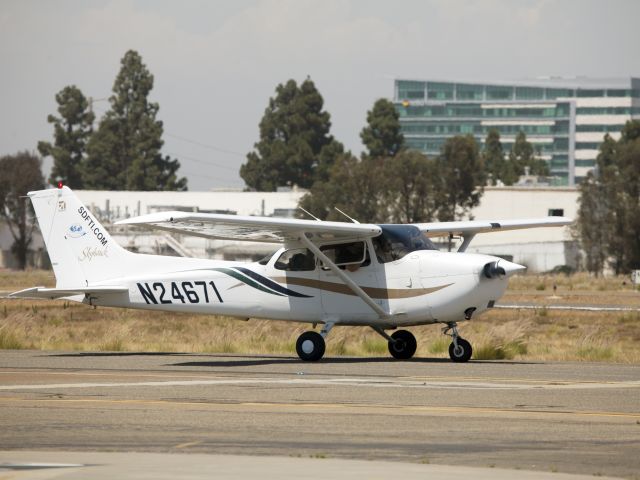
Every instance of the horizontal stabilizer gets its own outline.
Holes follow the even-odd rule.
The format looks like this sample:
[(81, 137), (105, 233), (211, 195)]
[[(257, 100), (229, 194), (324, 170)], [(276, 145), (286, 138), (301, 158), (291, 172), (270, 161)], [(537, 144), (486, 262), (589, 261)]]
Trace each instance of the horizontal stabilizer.
[(94, 294), (102, 295), (107, 294), (114, 294), (128, 292), (128, 287), (120, 286), (96, 286), (98, 287), (74, 288), (69, 289), (38, 287), (30, 288), (9, 294), (9, 297), (14, 298), (30, 298), (53, 299), (77, 295)]

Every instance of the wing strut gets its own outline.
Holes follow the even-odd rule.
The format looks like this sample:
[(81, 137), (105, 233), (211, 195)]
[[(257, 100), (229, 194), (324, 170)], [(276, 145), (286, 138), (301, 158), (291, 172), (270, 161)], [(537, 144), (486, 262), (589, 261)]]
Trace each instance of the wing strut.
[(311, 242), (304, 233), (298, 238), (302, 243), (319, 258), (337, 275), (341, 278), (343, 282), (373, 310), (378, 314), (380, 318), (388, 318), (391, 316), (387, 313), (364, 292), (345, 272), (340, 269), (312, 242)]
[(468, 233), (464, 235), (463, 236), (463, 242), (457, 251), (460, 252), (465, 252), (467, 248), (475, 236), (475, 233)]

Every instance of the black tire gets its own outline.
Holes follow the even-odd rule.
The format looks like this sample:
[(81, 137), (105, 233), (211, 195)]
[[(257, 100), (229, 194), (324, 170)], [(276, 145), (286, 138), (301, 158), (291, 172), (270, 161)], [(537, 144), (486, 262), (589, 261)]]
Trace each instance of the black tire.
[(388, 348), (391, 355), (395, 358), (401, 360), (406, 360), (412, 358), (417, 348), (417, 343), (415, 337), (411, 332), (404, 330), (398, 330), (391, 335), (395, 342), (388, 341)]
[(457, 341), (458, 347), (457, 351), (453, 342), (449, 345), (449, 354), (452, 361), (457, 363), (461, 363), (468, 362), (472, 355), (472, 347), (469, 342), (462, 338), (458, 337)]
[(317, 361), (321, 359), (325, 352), (325, 342), (323, 337), (318, 333), (314, 331), (308, 331), (299, 336), (296, 343), (296, 351), (301, 360), (306, 361)]

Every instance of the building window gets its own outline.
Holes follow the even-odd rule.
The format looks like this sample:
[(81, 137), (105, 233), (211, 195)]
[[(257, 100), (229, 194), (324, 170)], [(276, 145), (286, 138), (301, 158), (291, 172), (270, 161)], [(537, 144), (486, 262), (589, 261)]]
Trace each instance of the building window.
[(408, 99), (411, 100), (420, 100), (424, 99), (424, 90), (399, 90), (398, 95), (399, 99), (402, 100)]
[(509, 100), (513, 99), (513, 87), (493, 86), (486, 86), (486, 95), (488, 100)]
[(566, 98), (575, 96), (575, 91), (570, 89), (552, 88), (546, 88), (546, 99)]
[(550, 163), (550, 167), (554, 170), (567, 168), (568, 164), (568, 160), (566, 159), (558, 158), (554, 156)]
[(553, 131), (555, 133), (568, 133), (569, 131), (569, 122), (567, 121), (557, 121), (554, 126)]
[(604, 97), (605, 95), (605, 90), (603, 90), (597, 89), (599, 90), (591, 89), (578, 89), (577, 92), (577, 96), (580, 97)]
[(631, 96), (631, 90), (619, 89), (610, 89), (606, 90), (606, 95), (609, 97), (627, 97)]
[(601, 143), (597, 142), (576, 142), (575, 148), (578, 150), (579, 149), (584, 149), (595, 150), (599, 149)]
[(558, 150), (564, 150), (568, 149), (568, 138), (554, 138), (554, 148)]
[(551, 216), (560, 217), (564, 216), (564, 209), (555, 209), (553, 208), (548, 210), (548, 216)]
[(531, 99), (543, 99), (544, 95), (544, 91), (542, 88), (524, 87), (516, 87), (515, 91), (516, 93), (516, 99), (522, 99), (526, 100)]
[(621, 132), (625, 124), (619, 124), (617, 125), (576, 125), (576, 132), (595, 132), (614, 133)]
[(456, 98), (459, 100), (483, 100), (483, 86), (479, 85), (457, 84), (456, 87)]
[(595, 160), (576, 159), (575, 162), (575, 166), (580, 167), (595, 167)]
[(453, 99), (454, 95), (454, 84), (448, 83), (443, 83), (427, 82), (427, 96), (429, 99), (444, 100), (449, 100)]

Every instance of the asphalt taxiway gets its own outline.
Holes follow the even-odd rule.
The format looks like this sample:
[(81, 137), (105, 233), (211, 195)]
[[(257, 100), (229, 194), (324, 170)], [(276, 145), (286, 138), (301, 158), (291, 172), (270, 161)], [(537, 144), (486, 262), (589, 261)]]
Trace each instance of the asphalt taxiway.
[(472, 361), (464, 365), (429, 358), (400, 362), (385, 358), (329, 358), (314, 364), (302, 363), (295, 357), (262, 356), (15, 351), (1, 351), (0, 360), (0, 463), (57, 461), (90, 465), (92, 452), (149, 452), (135, 455), (163, 454), (177, 463), (185, 452), (192, 459), (214, 455), (250, 455), (246, 468), (261, 458), (278, 458), (292, 469), (334, 468), (335, 463), (365, 460), (374, 473), (384, 473), (383, 462), (397, 475), (405, 468), (422, 474), (441, 465), (480, 467), (493, 479), (505, 468), (549, 474), (558, 473), (634, 477), (640, 470), (640, 366), (586, 363)]

